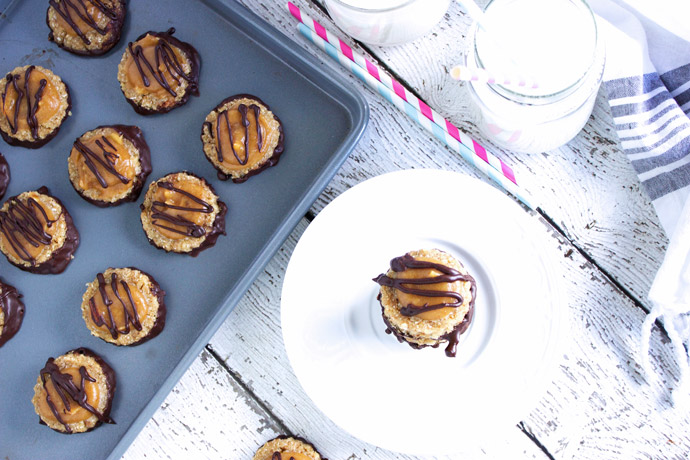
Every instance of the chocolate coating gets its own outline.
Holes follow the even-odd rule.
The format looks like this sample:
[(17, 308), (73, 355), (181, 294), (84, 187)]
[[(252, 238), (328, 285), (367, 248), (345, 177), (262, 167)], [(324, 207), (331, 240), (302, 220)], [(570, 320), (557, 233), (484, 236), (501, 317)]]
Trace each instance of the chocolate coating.
[[(273, 116), (279, 124), (279, 130), (280, 134), (278, 142), (273, 152), (272, 156), (267, 159), (260, 167), (249, 172), (240, 178), (232, 178), (233, 183), (243, 183), (251, 177), (258, 174), (268, 168), (277, 164), (284, 150), (284, 135), (283, 124), (277, 115), (273, 112), (271, 112)], [(217, 112), (225, 105), (235, 100), (247, 98), (254, 100), (263, 105), (268, 111), (271, 108), (259, 98), (250, 94), (243, 93), (231, 96), (221, 101), (213, 110)], [(208, 157), (204, 155), (207, 159), (217, 170), (217, 176), (219, 180), (226, 181), (232, 177), (219, 170)], [(201, 138), (203, 144), (203, 139), (204, 129), (209, 125), (205, 122), (202, 126)]]
[[(37, 265), (28, 267), (20, 264), (15, 264), (8, 257), (8, 262), (25, 271), (37, 274), (58, 274), (64, 271), (73, 258), (73, 254), (79, 246), (80, 236), (74, 224), (71, 216), (61, 201), (56, 197), (51, 195), (47, 187), (43, 186), (36, 191), (41, 194), (51, 196), (61, 206), (63, 215), (65, 216), (66, 230), (66, 234), (64, 244), (54, 252), (49, 259), (44, 262)], [(17, 198), (16, 196), (9, 199), (11, 200)]]
[[(120, 40), (126, 12), (126, 0), (114, 0), (119, 2), (121, 6), (119, 9), (115, 9), (114, 15), (109, 15), (110, 21), (106, 27), (105, 31), (106, 35), (112, 31), (112, 35), (102, 44), (100, 48), (79, 50), (70, 48), (59, 42), (55, 42), (53, 29), (51, 29), (48, 36), (48, 40), (56, 43), (61, 48), (73, 54), (84, 56), (96, 56), (104, 54), (114, 47)], [(54, 8), (51, 1), (46, 13), (46, 23), (50, 29), (49, 14), (50, 9)], [(96, 5), (101, 2), (91, 2)]]
[[(211, 231), (207, 233), (203, 241), (199, 246), (188, 252), (184, 253), (193, 257), (197, 257), (200, 252), (213, 246), (214, 246), (219, 236), (226, 234), (225, 229), (225, 218), (228, 209), (226, 204), (221, 200), (212, 185), (209, 183), (202, 177), (188, 171), (180, 171), (197, 178), (203, 181), (213, 194), (218, 197), (217, 202), (219, 210), (213, 222)], [(144, 229), (144, 232), (150, 244), (160, 249), (165, 249), (158, 246), (148, 235)], [(145, 208), (142, 203), (139, 208), (144, 212)], [(169, 174), (176, 174), (179, 172), (174, 172)]]
[(143, 133), (138, 126), (119, 125), (106, 125), (100, 126), (94, 129), (112, 128), (133, 144), (138, 153), (141, 170), (134, 178), (134, 184), (129, 194), (121, 199), (111, 202), (109, 202), (93, 199), (87, 196), (72, 183), (73, 188), (86, 201), (99, 207), (109, 207), (116, 206), (125, 202), (132, 202), (138, 199), (145, 182), (152, 170), (150, 150), (144, 138)]
[(0, 278), (0, 306), (4, 315), (4, 325), (0, 331), (0, 347), (13, 337), (19, 329), (22, 323), (25, 307), (21, 300), (22, 296), (13, 286), (3, 283)]
[(131, 44), (142, 39), (147, 35), (151, 35), (168, 42), (169, 44), (182, 50), (188, 58), (190, 66), (190, 72), (186, 75), (190, 81), (181, 99), (173, 105), (156, 109), (148, 109), (125, 97), (127, 101), (134, 109), (138, 113), (142, 115), (149, 115), (166, 113), (177, 107), (183, 105), (188, 101), (190, 94), (199, 96), (199, 90), (198, 86), (201, 61), (198, 51), (190, 44), (179, 40), (172, 35), (176, 32), (174, 28), (170, 28), (165, 32), (159, 32), (149, 31), (142, 34), (135, 40)]
[[(106, 405), (106, 407), (100, 415), (98, 422), (92, 427), (83, 432), (87, 432), (92, 430), (104, 423), (114, 424), (116, 422), (109, 416), (112, 408), (112, 402), (116, 386), (116, 376), (114, 370), (98, 355), (89, 349), (82, 347), (68, 351), (66, 354), (72, 353), (90, 357), (94, 359), (101, 368), (106, 379), (106, 383), (108, 391)], [(49, 363), (51, 363), (53, 358), (51, 358), (46, 362), (46, 366), (41, 372), (45, 370)], [(72, 434), (72, 431), (58, 431), (61, 433), (68, 434)], [(39, 423), (45, 425), (45, 423), (39, 418)]]
[[(152, 291), (153, 295), (155, 296), (158, 303), (158, 307), (156, 320), (146, 336), (143, 337), (138, 341), (125, 346), (135, 346), (144, 343), (160, 334), (164, 328), (166, 318), (167, 310), (165, 302), (165, 292), (150, 274), (135, 267), (127, 267), (130, 269), (135, 270), (148, 277), (151, 283)], [(120, 344), (114, 344), (120, 346), (124, 346)], [(123, 332), (118, 331), (119, 335)]]
[(4, 156), (0, 152), (0, 199), (3, 198), (7, 189), (11, 178), (9, 166)]
[(43, 146), (55, 137), (66, 120), (71, 114), (72, 103), (71, 102), (71, 95), (67, 83), (62, 80), (67, 96), (67, 107), (63, 118), (58, 126), (46, 136), (43, 138), (32, 140), (19, 140), (12, 137), (7, 133), (0, 129), (0, 135), (7, 144), (31, 149), (37, 149)]

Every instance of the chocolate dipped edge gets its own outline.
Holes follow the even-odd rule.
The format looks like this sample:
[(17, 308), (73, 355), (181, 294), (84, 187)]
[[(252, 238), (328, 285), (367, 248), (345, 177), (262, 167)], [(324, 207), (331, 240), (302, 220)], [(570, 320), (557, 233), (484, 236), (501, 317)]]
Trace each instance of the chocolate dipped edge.
[(302, 437), (296, 436), (279, 435), (265, 442), (262, 446), (267, 444), (270, 442), (277, 440), (286, 440), (291, 438), (300, 442), (310, 447), (320, 456), (321, 460), (329, 460), (323, 456), (313, 444), (309, 441)]
[[(164, 298), (165, 298), (166, 293), (160, 286), (153, 276), (135, 267), (128, 267), (129, 269), (137, 271), (149, 278), (152, 285), (151, 293), (156, 297), (158, 304), (157, 317), (154, 324), (147, 334), (138, 341), (126, 346), (136, 346), (146, 342), (151, 339), (152, 339), (160, 334), (164, 328), (166, 319), (167, 309)], [(124, 346), (116, 343), (115, 345)]]
[[(123, 125), (103, 125), (86, 132), (93, 131), (99, 129), (111, 128), (115, 130), (133, 144), (138, 153), (140, 165), (140, 173), (135, 176), (132, 188), (128, 194), (120, 199), (113, 202), (108, 202), (94, 199), (87, 196), (70, 179), (70, 182), (77, 193), (86, 201), (96, 206), (103, 208), (116, 206), (126, 202), (132, 202), (138, 199), (145, 182), (152, 170), (150, 149), (144, 137), (141, 129), (137, 126)], [(79, 140), (85, 133), (77, 139)]]
[(190, 93), (199, 97), (199, 90), (198, 86), (201, 61), (199, 53), (193, 46), (186, 42), (183, 42), (172, 35), (175, 31), (174, 27), (165, 32), (159, 32), (149, 31), (144, 33), (132, 42), (132, 44), (142, 39), (147, 35), (151, 35), (167, 41), (172, 45), (182, 50), (189, 59), (191, 69), (188, 76), (191, 81), (186, 88), (182, 98), (174, 104), (168, 107), (162, 107), (154, 109), (149, 109), (139, 105), (125, 96), (128, 103), (132, 106), (136, 113), (143, 115), (163, 114), (187, 103)]
[[(112, 403), (116, 387), (116, 375), (114, 371), (101, 357), (91, 350), (84, 347), (80, 347), (66, 352), (65, 355), (72, 353), (73, 354), (80, 354), (92, 358), (101, 368), (106, 380), (106, 385), (108, 392), (106, 406), (102, 414), (104, 417), (109, 419), (112, 424), (116, 422), (109, 417), (112, 407)], [(95, 425), (82, 432), (77, 432), (79, 433), (83, 433), (91, 431), (101, 425), (103, 423), (98, 419)], [(65, 435), (78, 434), (76, 432), (69, 432), (58, 430), (52, 430)], [(42, 420), (39, 415), (39, 424), (46, 425)]]
[(58, 77), (64, 86), (67, 97), (67, 106), (63, 117), (58, 126), (45, 137), (37, 140), (24, 140), (24, 141), (16, 139), (9, 134), (0, 129), (0, 135), (8, 145), (33, 149), (37, 149), (43, 146), (55, 137), (66, 120), (71, 114), (72, 103), (69, 88), (65, 81), (59, 75)]
[[(13, 265), (25, 271), (36, 274), (58, 274), (63, 272), (71, 261), (74, 253), (79, 246), (80, 236), (74, 224), (71, 216), (62, 202), (56, 197), (51, 195), (47, 187), (43, 186), (36, 191), (40, 194), (49, 196), (56, 200), (61, 207), (65, 217), (66, 229), (65, 241), (61, 247), (54, 251), (50, 258), (44, 262), (35, 266), (26, 266), (12, 262), (8, 256), (7, 260)], [(19, 196), (14, 196), (9, 199), (14, 199)]]
[(25, 310), (25, 306), (21, 300), (22, 296), (18, 292), (15, 287), (7, 284), (0, 279), (0, 288), (2, 292), (0, 295), (0, 307), (4, 314), (4, 325), (0, 331), (0, 347), (12, 338), (17, 332), (21, 326)]
[(10, 170), (9, 165), (4, 156), (0, 152), (0, 198), (1, 200), (4, 196), (10, 182), (11, 178)]
[[(157, 182), (170, 175), (182, 173), (198, 178), (204, 183), (217, 198), (219, 210), (214, 220), (210, 233), (205, 237), (203, 242), (197, 247), (188, 252), (182, 252), (170, 251), (160, 247), (149, 237), (142, 225), (142, 228), (146, 237), (150, 244), (159, 249), (169, 252), (173, 252), (179, 254), (186, 254), (195, 257), (202, 251), (215, 245), (218, 237), (226, 234), (225, 229), (225, 218), (228, 208), (226, 204), (222, 201), (212, 185), (204, 178), (188, 171), (179, 171), (166, 174), (160, 179), (155, 182)], [(143, 202), (140, 206), (141, 211), (146, 211)]]
[[(232, 178), (233, 183), (242, 183), (246, 181), (251, 177), (274, 165), (278, 164), (280, 157), (284, 150), (284, 135), (283, 124), (279, 117), (271, 110), (269, 105), (256, 96), (246, 93), (242, 93), (228, 97), (219, 103), (211, 112), (219, 112), (224, 105), (238, 99), (246, 98), (254, 100), (263, 105), (272, 115), (279, 124), (279, 130), (280, 134), (277, 145), (274, 149), (273, 154), (267, 159), (257, 168), (250, 171), (240, 178), (234, 178), (230, 175), (222, 171), (204, 152), (204, 156), (217, 171), (217, 176), (219, 180), (227, 181)], [(206, 122), (203, 123), (201, 132), (202, 146), (203, 144), (203, 138), (204, 130), (206, 126)]]
[(437, 342), (432, 345), (420, 344), (407, 340), (415, 337), (403, 333), (390, 323), (384, 312), (384, 306), (382, 302), (380, 294), (376, 297), (381, 307), (381, 312), (383, 320), (387, 328), (385, 332), (392, 335), (401, 343), (406, 343), (412, 348), (417, 350), (428, 347), (434, 348), (438, 348), (440, 344), (446, 342), (448, 343), (445, 352), (447, 357), (455, 357), (457, 349), (457, 341), (461, 335), (466, 332), (470, 325), (474, 315), (474, 302), (476, 294), (470, 302), (468, 311), (463, 318), (464, 319), (449, 332), (438, 337)]
[(80, 50), (73, 49), (66, 46), (62, 43), (58, 43), (54, 41), (54, 36), (52, 28), (50, 27), (49, 14), (51, 7), (53, 6), (49, 5), (46, 11), (46, 24), (50, 31), (48, 36), (48, 40), (55, 43), (60, 48), (73, 54), (81, 56), (97, 56), (105, 54), (113, 48), (120, 40), (126, 12), (126, 0), (118, 0), (121, 6), (118, 12), (118, 16), (114, 19), (110, 21), (106, 27), (107, 33), (113, 32), (109, 39), (104, 42), (100, 48)]

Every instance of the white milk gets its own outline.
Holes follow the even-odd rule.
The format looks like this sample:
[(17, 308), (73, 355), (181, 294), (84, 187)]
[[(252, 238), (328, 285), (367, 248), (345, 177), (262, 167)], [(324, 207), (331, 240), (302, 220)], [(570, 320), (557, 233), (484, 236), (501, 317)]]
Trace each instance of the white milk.
[(326, 0), (326, 6), (332, 18), (341, 29), (350, 36), (366, 43), (380, 45), (392, 45), (404, 43), (415, 39), (425, 34), (441, 19), (448, 7), (450, 0)]
[(526, 152), (540, 152), (558, 147), (568, 142), (581, 130), (590, 115), (600, 85), (605, 59), (602, 41), (598, 40), (595, 18), (583, 0), (495, 0), (487, 6), (485, 17), (485, 29), (474, 26), (470, 34), (474, 41), (468, 57), (468, 65), (482, 67), (496, 72), (533, 78), (540, 85), (536, 89), (505, 87), (474, 82), (468, 85), (474, 104), (474, 115), (483, 133), (498, 144), (510, 150)]

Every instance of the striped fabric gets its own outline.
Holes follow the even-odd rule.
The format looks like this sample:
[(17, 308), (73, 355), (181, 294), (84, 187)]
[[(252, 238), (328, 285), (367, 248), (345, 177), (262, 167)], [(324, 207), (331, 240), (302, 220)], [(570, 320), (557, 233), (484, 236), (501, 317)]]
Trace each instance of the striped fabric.
[(650, 198), (654, 201), (670, 193), (675, 192), (690, 186), (690, 117), (690, 65), (685, 65), (659, 76), (656, 72), (643, 75), (616, 79), (605, 82), (614, 122), (622, 147), (630, 160)]

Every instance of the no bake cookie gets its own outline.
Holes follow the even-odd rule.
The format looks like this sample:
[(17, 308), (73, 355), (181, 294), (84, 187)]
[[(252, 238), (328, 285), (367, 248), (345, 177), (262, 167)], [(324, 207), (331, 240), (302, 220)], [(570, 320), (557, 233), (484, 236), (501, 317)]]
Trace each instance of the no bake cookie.
[(252, 460), (324, 460), (318, 451), (307, 441), (301, 438), (293, 437), (280, 436), (267, 442), (257, 450)]
[(22, 296), (18, 292), (13, 286), (3, 283), (0, 278), (0, 347), (3, 345), (15, 335), (21, 326), (25, 309), (23, 302), (21, 300)]
[(82, 135), (75, 141), (68, 159), (68, 167), (70, 180), (74, 188), (83, 199), (100, 207), (114, 206), (127, 201), (135, 201), (139, 196), (145, 181), (151, 171), (150, 151), (141, 130), (137, 126), (113, 125), (109, 126), (101, 126)]
[(60, 200), (50, 194), (46, 187), (42, 187), (35, 191), (29, 191), (10, 198), (0, 208), (0, 250), (7, 258), (10, 263), (25, 271), (42, 274), (55, 274), (63, 272), (71, 260), (79, 244), (79, 234), (69, 213)]
[(147, 32), (134, 41), (129, 43), (118, 67), (118, 79), (124, 96), (137, 112), (144, 115), (167, 112), (186, 103), (191, 94), (199, 96), (198, 88), (200, 61), (197, 51), (192, 46), (172, 36), (176, 29), (172, 28), (165, 32)]
[(135, 268), (109, 268), (102, 273), (98, 273), (95, 280), (87, 285), (81, 304), (82, 315), (86, 325), (93, 335), (116, 345), (138, 345), (158, 335), (164, 328), (166, 312), (164, 299), (165, 293), (152, 276)]
[(203, 250), (213, 246), (220, 235), (225, 233), (225, 216), (228, 208), (219, 198), (211, 185), (202, 178), (187, 172), (176, 172), (168, 175), (150, 184), (141, 207), (141, 220), (144, 231), (151, 244), (168, 252), (184, 253), (195, 256)]
[(218, 172), (218, 178), (222, 180), (232, 179), (236, 183), (244, 182), (250, 177), (277, 163), (284, 149), (284, 134), (282, 125), (279, 119), (262, 100), (249, 94), (239, 94), (225, 99), (208, 114), (202, 126), (201, 138), (205, 156)]
[(71, 101), (67, 85), (54, 72), (39, 66), (30, 65), (16, 68), (6, 75), (4, 79), (0, 80), (0, 93), (2, 97), (2, 110), (0, 114), (0, 134), (8, 144), (30, 148), (38, 148), (44, 145), (56, 135), (65, 119), (70, 115)]
[(100, 55), (105, 53), (118, 43), (120, 38), (126, 11), (126, 0), (50, 0), (46, 16), (46, 23), (50, 29), (49, 40), (54, 42), (60, 47), (72, 53), (80, 55)]
[(476, 296), (476, 282), (459, 261), (446, 252), (436, 249), (425, 249), (411, 252), (391, 260), (389, 272), (378, 276), (373, 280), (380, 285), (379, 299), (388, 333), (393, 333), (400, 342), (407, 342), (412, 348), (437, 347), (442, 343), (448, 343), (445, 352), (448, 357), (455, 357), (460, 336), (469, 328), (474, 312), (474, 304)]
[(41, 422), (56, 431), (69, 434), (89, 431), (103, 423), (114, 423), (109, 415), (116, 386), (116, 379), (114, 371), (102, 358), (86, 348), (78, 348), (56, 358), (49, 358), (40, 372), (35, 386), (32, 402)]

